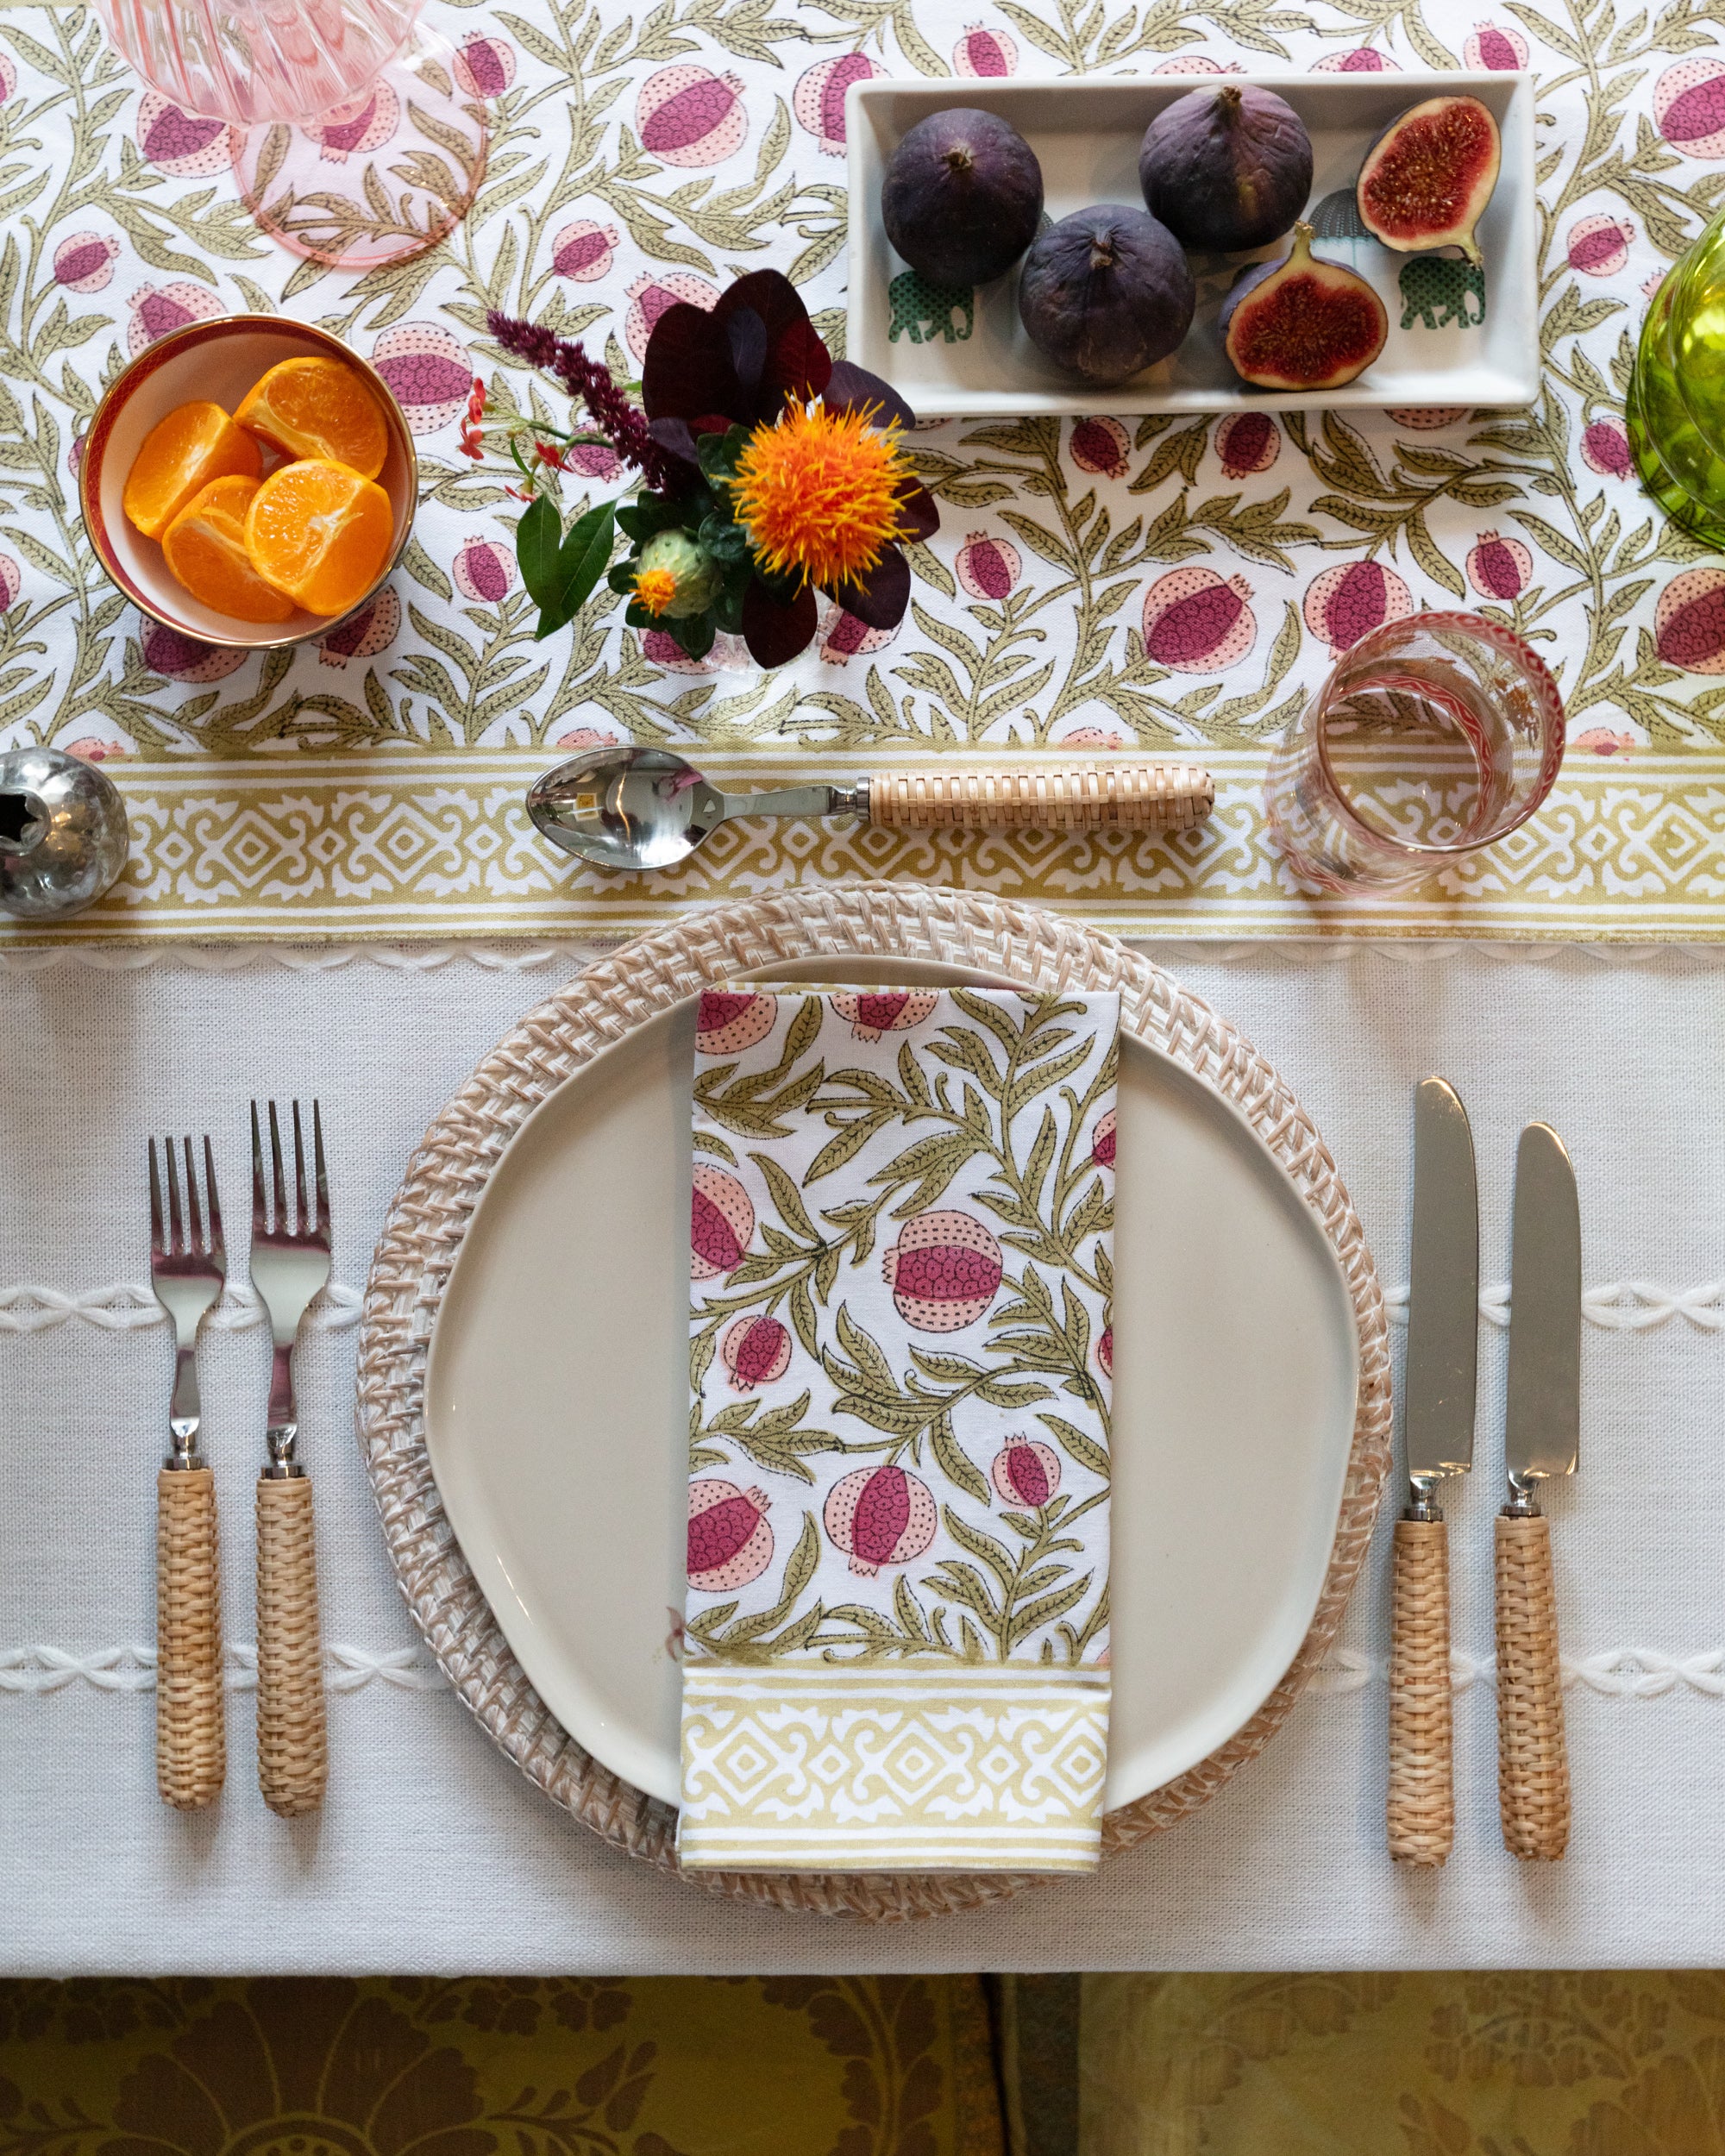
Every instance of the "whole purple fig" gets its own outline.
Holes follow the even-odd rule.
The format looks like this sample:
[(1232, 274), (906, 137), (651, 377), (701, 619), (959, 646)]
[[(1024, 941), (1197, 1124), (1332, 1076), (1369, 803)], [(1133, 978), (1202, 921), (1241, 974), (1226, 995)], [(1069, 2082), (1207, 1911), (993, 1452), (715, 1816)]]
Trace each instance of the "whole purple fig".
[(912, 269), (932, 281), (957, 287), (983, 285), (1004, 274), (1031, 244), (1041, 219), (1044, 195), (1042, 169), (1028, 144), (1011, 123), (980, 109), (952, 108), (932, 114), (906, 132), (888, 161), (882, 186), (881, 211), (888, 240)]
[(1147, 128), (1140, 152), (1139, 177), (1146, 204), (1184, 246), (1226, 253), (1254, 248), (1284, 235), (1306, 206), (1313, 179), (1312, 142), (1299, 116), (1283, 97), (1259, 87), (1227, 84), (1192, 92), (1168, 105)]
[(1194, 279), (1181, 248), (1167, 228), (1145, 212), (1118, 204), (1101, 204), (1074, 213), (1041, 235), (1026, 259), (1019, 281), (1019, 315), (1030, 339), (1055, 363), (1100, 385), (1116, 385), (1173, 352), (1188, 333), (1196, 304)]

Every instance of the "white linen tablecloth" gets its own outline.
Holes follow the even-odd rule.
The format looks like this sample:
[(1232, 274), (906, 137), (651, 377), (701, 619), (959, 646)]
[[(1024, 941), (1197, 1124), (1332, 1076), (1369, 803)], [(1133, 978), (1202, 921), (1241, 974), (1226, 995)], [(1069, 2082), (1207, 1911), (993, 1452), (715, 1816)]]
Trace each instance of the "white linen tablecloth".
[[(1328, 1669), (1265, 1754), (1190, 1822), (1106, 1865), (1097, 1880), (1052, 1885), (977, 1915), (892, 1927), (752, 1911), (633, 1863), (579, 1827), (534, 1791), (441, 1686), (397, 1594), (352, 1433), (353, 1319), (372, 1244), (403, 1164), (432, 1114), (514, 1018), (574, 968), (574, 950), (16, 955), (1, 961), (0, 1163), (0, 1972), (584, 1971), (1709, 1965), (1725, 1936), (1717, 1813), (1725, 1670), (1718, 1400), (1725, 1338), (1725, 1118), (1719, 1113), (1725, 956), (1681, 948), (1186, 944), (1155, 954), (1241, 1025), (1294, 1084), (1336, 1152), (1390, 1288), (1406, 1282), (1411, 1085), (1433, 1068), (1455, 1080), (1471, 1107), (1481, 1163), (1484, 1282), (1502, 1288), (1514, 1137), (1527, 1118), (1550, 1118), (1570, 1141), (1580, 1178), (1588, 1303), (1582, 1477), (1552, 1501), (1577, 1805), (1571, 1858), (1560, 1867), (1521, 1867), (1502, 1850), (1496, 1815), (1490, 1576), (1504, 1334), (1487, 1327), (1478, 1474), (1450, 1507), (1459, 1656), (1458, 1850), (1438, 1877), (1399, 1873), (1383, 1848), (1388, 1503), (1377, 1547)], [(229, 1788), (209, 1814), (177, 1816), (156, 1800), (146, 1645), (153, 1636), (153, 1489), (170, 1363), (164, 1330), (129, 1321), (148, 1270), (141, 1163), (146, 1131), (212, 1130), (225, 1170), (229, 1222), (242, 1220), (245, 1101), (267, 1092), (321, 1095), (329, 1143), (339, 1303), (302, 1368), (303, 1449), (317, 1482), (326, 1639), (333, 1651), (330, 1797), (323, 1815), (286, 1825), (265, 1812), (254, 1784), (250, 1693), (230, 1698)], [(220, 1478), (228, 1637), (251, 1641), (251, 1497), (268, 1347), (256, 1325), (230, 1329), (205, 1351), (206, 1445)]]

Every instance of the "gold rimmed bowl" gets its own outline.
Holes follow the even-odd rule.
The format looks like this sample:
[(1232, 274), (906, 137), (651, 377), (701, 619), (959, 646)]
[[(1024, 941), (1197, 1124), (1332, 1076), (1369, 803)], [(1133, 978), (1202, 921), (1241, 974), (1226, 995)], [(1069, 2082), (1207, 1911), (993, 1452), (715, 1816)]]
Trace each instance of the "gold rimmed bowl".
[(190, 323), (154, 342), (116, 378), (97, 406), (85, 441), (78, 475), (81, 512), (92, 548), (107, 575), (147, 617), (187, 637), (216, 647), (252, 650), (292, 646), (329, 635), (337, 620), (301, 609), (285, 623), (251, 624), (219, 612), (194, 598), (171, 573), (159, 542), (143, 536), (124, 515), (122, 495), (133, 462), (152, 428), (179, 405), (195, 400), (213, 401), (232, 412), (263, 373), (282, 360), (305, 356), (331, 357), (353, 368), (367, 382), (386, 417), (389, 448), (378, 481), (390, 498), (394, 514), (393, 543), (380, 573), (344, 619), (367, 605), (397, 567), (411, 536), (417, 494), (417, 466), (413, 438), (399, 404), (383, 377), (342, 340), (310, 324), (273, 315), (238, 314)]

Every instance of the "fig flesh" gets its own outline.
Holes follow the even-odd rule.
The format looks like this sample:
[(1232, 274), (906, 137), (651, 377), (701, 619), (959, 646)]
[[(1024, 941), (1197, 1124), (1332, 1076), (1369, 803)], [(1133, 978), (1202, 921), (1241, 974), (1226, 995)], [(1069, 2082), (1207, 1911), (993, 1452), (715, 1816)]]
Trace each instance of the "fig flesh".
[(1224, 252), (1255, 248), (1285, 235), (1307, 204), (1313, 177), (1313, 150), (1308, 130), (1292, 106), (1265, 88), (1227, 84), (1218, 89), (1196, 90), (1170, 104), (1152, 121), (1143, 139), (1138, 170), (1147, 209), (1187, 248)]
[(1281, 262), (1259, 266), (1243, 273), (1223, 306), (1220, 317), (1228, 359), (1243, 379), (1260, 388), (1287, 391), (1332, 389), (1350, 383), (1378, 357), (1388, 336), (1389, 317), (1383, 303), (1366, 280), (1347, 267), (1311, 254), (1312, 226), (1300, 222), (1289, 254)]
[(1396, 251), (1416, 253), (1455, 244), (1477, 266), (1483, 260), (1474, 231), (1493, 195), (1501, 166), (1501, 139), (1496, 117), (1481, 101), (1464, 95), (1444, 95), (1423, 101), (1402, 114), (1372, 143), (1358, 174), (1355, 194), (1361, 219), (1371, 235)]
[(889, 242), (913, 271), (934, 283), (959, 288), (985, 284), (1004, 274), (1032, 243), (1041, 219), (1044, 191), (1040, 165), (1023, 136), (1007, 121), (978, 109), (954, 108), (936, 112), (908, 130), (888, 160), (881, 192), (881, 217)]
[(1119, 204), (1100, 204), (1082, 210), (1049, 229), (1034, 242), (1021, 270), (1019, 295), (1020, 317), (1028, 336), (1053, 363), (1104, 387), (1119, 384), (1175, 350), (1190, 327), (1195, 306), (1195, 284), (1181, 246), (1166, 227), (1145, 211)]

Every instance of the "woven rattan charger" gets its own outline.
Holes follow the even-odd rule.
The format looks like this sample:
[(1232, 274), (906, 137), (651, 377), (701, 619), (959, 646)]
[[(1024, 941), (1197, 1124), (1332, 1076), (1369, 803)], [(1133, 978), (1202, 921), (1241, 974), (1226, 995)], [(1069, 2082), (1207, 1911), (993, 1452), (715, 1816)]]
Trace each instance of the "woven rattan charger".
[[(550, 1093), (622, 1033), (697, 993), (704, 985), (800, 959), (881, 954), (958, 966), (1035, 988), (1118, 987), (1123, 1026), (1205, 1081), (1249, 1122), (1315, 1213), (1339, 1258), (1352, 1306), (1361, 1352), (1356, 1423), (1328, 1569), (1307, 1638), (1275, 1690), (1245, 1726), (1196, 1767), (1107, 1819), (1104, 1851), (1122, 1850), (1189, 1817), (1270, 1741), (1333, 1639), (1366, 1550), (1389, 1459), (1391, 1385), (1381, 1290), (1359, 1223), (1327, 1147), (1280, 1075), (1232, 1027), (1155, 966), (1116, 940), (1039, 911), (986, 896), (857, 883), (703, 911), (599, 960), (526, 1017), (482, 1064), (431, 1126), (391, 1206), (367, 1284), (359, 1358), (358, 1432), (391, 1556), (411, 1614), (452, 1686), (493, 1740), (550, 1798), (630, 1856), (674, 1871), (675, 1811), (601, 1766), (554, 1719), (522, 1671), (455, 1539), (428, 1461), (423, 1409), (430, 1336), (455, 1257), (485, 1184), (513, 1132)], [(693, 1881), (707, 1890), (784, 1908), (890, 1921), (975, 1908), (1037, 1883), (1027, 1876), (721, 1874)]]

